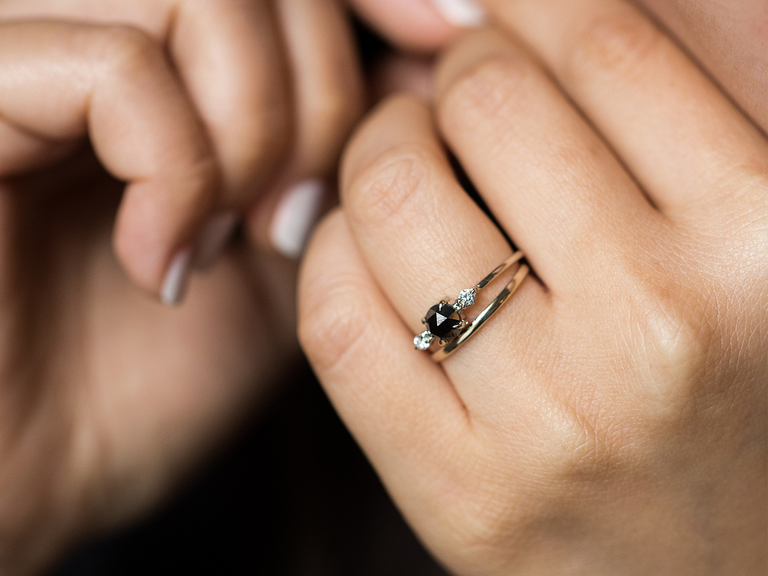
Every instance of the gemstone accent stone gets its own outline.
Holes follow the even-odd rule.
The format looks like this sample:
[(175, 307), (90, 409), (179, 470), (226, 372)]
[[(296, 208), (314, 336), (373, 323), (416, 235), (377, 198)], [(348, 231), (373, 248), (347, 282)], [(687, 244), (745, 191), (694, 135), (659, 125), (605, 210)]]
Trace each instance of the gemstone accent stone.
[(476, 298), (476, 293), (475, 289), (465, 289), (467, 290), (462, 290), (458, 297), (454, 306), (455, 310), (461, 310), (467, 308), (475, 304)]
[(414, 338), (414, 343), (415, 347), (419, 350), (425, 351), (429, 349), (434, 337), (432, 333), (428, 331), (424, 331), (423, 333), (419, 335)]
[(461, 318), (457, 310), (452, 306), (446, 302), (441, 302), (430, 308), (424, 319), (428, 329), (434, 336), (442, 340), (451, 340), (457, 336), (461, 327)]

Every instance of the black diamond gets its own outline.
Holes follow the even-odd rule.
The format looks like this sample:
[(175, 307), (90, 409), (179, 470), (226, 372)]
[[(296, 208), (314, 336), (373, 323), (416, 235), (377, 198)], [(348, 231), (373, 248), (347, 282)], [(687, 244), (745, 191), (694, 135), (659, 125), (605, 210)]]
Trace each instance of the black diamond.
[(458, 312), (452, 306), (445, 302), (442, 302), (430, 308), (425, 318), (428, 330), (436, 337), (445, 340), (451, 340), (457, 336), (461, 327), (461, 318)]

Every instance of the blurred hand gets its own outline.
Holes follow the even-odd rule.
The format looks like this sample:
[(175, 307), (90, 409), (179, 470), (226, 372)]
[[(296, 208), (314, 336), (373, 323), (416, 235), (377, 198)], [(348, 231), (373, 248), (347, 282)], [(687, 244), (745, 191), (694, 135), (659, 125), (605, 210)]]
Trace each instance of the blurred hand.
[[(0, 9), (0, 342), (0, 573), (31, 574), (50, 562), (68, 543), (87, 533), (121, 524), (156, 503), (250, 410), (296, 351), (293, 306), (294, 266), (267, 247), (297, 254), (322, 202), (320, 181), (332, 175), (339, 150), (362, 105), (360, 75), (345, 14), (334, 0), (219, 1), (104, 1), (2, 0)], [(186, 303), (176, 310), (160, 305), (181, 303), (191, 269), (211, 269), (237, 224), (243, 218), (251, 240), (231, 247), (209, 273), (195, 276)]]
[[(437, 73), (435, 111), (409, 97), (394, 98), (375, 112), (352, 141), (343, 165), (342, 208), (320, 227), (309, 250), (300, 285), (300, 338), (330, 397), (420, 537), (453, 572), (470, 575), (586, 574), (759, 575), (766, 570), (768, 429), (766, 397), (768, 366), (768, 140), (680, 49), (637, 10), (619, 0), (508, 2), (526, 42), (492, 30), (470, 34), (446, 54)], [(480, 333), (439, 366), (411, 343), (429, 306), (476, 283), (510, 254), (510, 247), (497, 227), (460, 188), (440, 140), (447, 142), (503, 229), (526, 254), (535, 273)]]

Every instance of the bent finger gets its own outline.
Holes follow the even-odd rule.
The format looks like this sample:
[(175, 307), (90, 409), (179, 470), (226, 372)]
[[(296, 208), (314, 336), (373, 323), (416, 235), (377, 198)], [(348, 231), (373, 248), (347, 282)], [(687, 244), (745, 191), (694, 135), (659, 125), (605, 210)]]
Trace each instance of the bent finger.
[[(439, 517), (438, 503), (429, 496), (435, 482), (451, 484), (451, 462), (458, 461), (457, 455), (471, 447), (472, 438), (466, 413), (443, 371), (426, 356), (414, 353), (410, 333), (379, 288), (360, 255), (342, 213), (335, 212), (321, 224), (311, 242), (301, 273), (299, 293), (299, 335), (303, 346), (333, 404), (380, 474), (395, 498), (415, 523)], [(413, 514), (426, 508), (433, 509), (431, 514)]]
[(203, 128), (164, 55), (162, 47), (140, 31), (127, 27), (104, 27), (58, 23), (12, 23), (0, 25), (0, 111), (8, 124), (34, 138), (27, 141), (28, 153), (4, 158), (3, 176), (28, 168), (31, 160), (55, 143), (67, 143), (89, 135), (99, 159), (114, 176), (129, 183), (118, 216), (115, 238), (116, 251), (132, 280), (146, 289), (161, 294), (167, 303), (175, 303), (181, 298), (199, 227), (216, 199), (219, 182), (218, 165)]
[[(369, 268), (394, 307), (415, 335), (422, 332), (425, 315), (436, 302), (453, 302), (462, 290), (470, 289), (511, 255), (512, 248), (492, 221), (459, 185), (438, 139), (428, 107), (413, 97), (394, 97), (381, 105), (356, 135), (345, 157), (342, 186), (342, 204), (352, 233)], [(539, 343), (527, 335), (546, 334), (552, 325), (550, 298), (535, 280), (529, 278), (489, 324), (443, 364), (464, 404), (474, 417), (496, 413), (500, 399), (515, 395), (519, 402), (524, 392), (523, 379), (501, 386), (490, 386), (500, 369), (519, 375), (529, 369), (529, 351)], [(450, 322), (436, 314), (437, 325), (427, 323), (435, 340), (454, 338), (457, 329), (456, 316)], [(476, 305), (467, 312), (467, 320), (490, 304), (504, 285), (501, 281), (478, 294)], [(503, 278), (511, 281), (511, 273)]]
[(363, 18), (390, 41), (407, 50), (421, 52), (432, 52), (448, 44), (458, 33), (459, 29), (438, 13), (432, 0), (347, 0)]
[(364, 102), (362, 74), (349, 21), (337, 0), (277, 0), (276, 7), (286, 45), (293, 79), (295, 130), (295, 138), (288, 164), (263, 198), (257, 204), (249, 217), (250, 230), (259, 243), (272, 246), (285, 256), (293, 258), (298, 257), (326, 199), (328, 184), (333, 178), (341, 150), (352, 128), (362, 113)]
[[(538, 53), (562, 86), (618, 154), (658, 208), (674, 221), (720, 222), (724, 205), (738, 217), (751, 210), (756, 200), (764, 196), (764, 184), (758, 174), (765, 171), (768, 148), (763, 136), (745, 116), (672, 40), (639, 10), (623, 0), (590, 0), (579, 2), (567, 0), (522, 0), (515, 2), (485, 0), (501, 21), (520, 36)], [(741, 198), (733, 198), (731, 183), (735, 181), (746, 184)]]
[(292, 102), (287, 60), (273, 4), (270, 0), (200, 0), (178, 2), (169, 41), (172, 56), (210, 135), (222, 166), (225, 192), (222, 202), (240, 208), (249, 206), (277, 172), (289, 153), (294, 131)]

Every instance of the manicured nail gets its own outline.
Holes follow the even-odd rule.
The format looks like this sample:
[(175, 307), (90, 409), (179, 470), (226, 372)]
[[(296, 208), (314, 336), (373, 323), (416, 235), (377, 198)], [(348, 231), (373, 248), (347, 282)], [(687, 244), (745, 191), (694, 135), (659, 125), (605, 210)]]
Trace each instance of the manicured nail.
[(182, 303), (185, 295), (189, 279), (191, 263), (193, 254), (191, 249), (188, 248), (181, 251), (174, 257), (169, 266), (165, 277), (161, 291), (161, 299), (164, 304), (168, 306), (176, 306)]
[(289, 258), (295, 259), (300, 257), (304, 249), (310, 234), (319, 217), (327, 187), (324, 181), (320, 179), (310, 179), (299, 183), (286, 191), (273, 217), (270, 233), (271, 242), (277, 251)]
[(235, 230), (239, 220), (238, 214), (234, 211), (226, 211), (215, 215), (210, 218), (207, 223), (203, 226), (195, 258), (195, 268), (205, 271), (211, 268), (217, 261), (227, 244)]
[(445, 20), (451, 24), (458, 27), (477, 27), (483, 25), (486, 20), (486, 11), (474, 0), (432, 0), (435, 7)]

